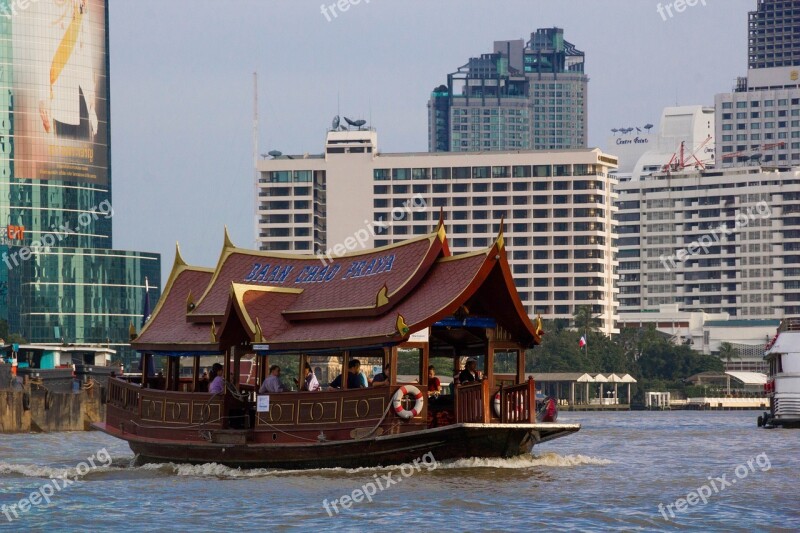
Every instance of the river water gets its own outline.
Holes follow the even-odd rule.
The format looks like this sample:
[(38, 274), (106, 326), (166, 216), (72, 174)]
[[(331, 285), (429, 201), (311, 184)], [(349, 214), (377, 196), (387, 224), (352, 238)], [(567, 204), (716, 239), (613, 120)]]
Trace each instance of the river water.
[[(579, 433), (538, 446), (531, 457), (502, 460), (471, 459), (439, 464), (430, 456), (422, 456), (417, 466), (349, 470), (335, 469), (312, 471), (238, 470), (212, 464), (195, 466), (177, 464), (132, 466), (133, 455), (125, 443), (96, 432), (0, 436), (0, 506), (0, 530), (18, 531), (173, 530), (177, 531), (376, 530), (460, 531), (553, 529), (558, 530), (771, 530), (800, 531), (800, 430), (767, 430), (756, 428), (756, 412), (677, 412), (563, 413), (558, 421), (582, 423)], [(342, 508), (342, 496), (364, 501), (346, 501)]]

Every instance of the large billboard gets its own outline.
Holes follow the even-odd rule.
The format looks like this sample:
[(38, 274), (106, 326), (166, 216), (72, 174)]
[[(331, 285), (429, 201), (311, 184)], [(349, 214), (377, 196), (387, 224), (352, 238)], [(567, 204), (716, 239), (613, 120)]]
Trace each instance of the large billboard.
[(14, 177), (19, 179), (79, 181), (106, 185), (108, 176), (108, 110), (106, 28), (106, 0), (0, 0), (6, 8), (5, 16), (11, 19), (12, 40), (11, 79), (13, 102)]

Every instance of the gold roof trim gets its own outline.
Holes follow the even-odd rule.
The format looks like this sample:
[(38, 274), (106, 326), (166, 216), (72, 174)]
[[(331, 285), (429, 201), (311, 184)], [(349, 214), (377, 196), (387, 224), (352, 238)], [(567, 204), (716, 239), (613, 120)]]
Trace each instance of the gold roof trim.
[(378, 292), (376, 296), (376, 302), (375, 306), (376, 308), (384, 306), (389, 303), (388, 292), (388, 288), (385, 283)]
[(159, 313), (173, 287), (176, 280), (181, 273), (187, 270), (199, 272), (213, 272), (213, 269), (188, 265), (182, 257), (180, 251), (179, 243), (176, 243), (176, 252), (172, 268), (160, 297), (152, 313), (150, 318), (140, 332), (137, 338), (141, 337), (148, 328), (155, 322), (155, 318)]
[(268, 293), (271, 292), (289, 294), (301, 294), (305, 289), (288, 288), (284, 287), (264, 286), (242, 284), (231, 282), (231, 290), (230, 295), (240, 309), (250, 331), (254, 336), (263, 335), (263, 332), (257, 318), (254, 322), (247, 311), (243, 301), (244, 293), (252, 291)]

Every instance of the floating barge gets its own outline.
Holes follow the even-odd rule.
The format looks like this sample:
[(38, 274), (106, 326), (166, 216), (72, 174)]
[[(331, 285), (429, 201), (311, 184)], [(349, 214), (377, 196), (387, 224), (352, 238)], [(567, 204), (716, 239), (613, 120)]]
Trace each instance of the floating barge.
[[(177, 251), (172, 272), (152, 317), (132, 344), (141, 353), (143, 369), (151, 368), (154, 356), (166, 361), (163, 376), (117, 377), (109, 379), (106, 420), (95, 427), (128, 443), (140, 462), (215, 462), (237, 467), (315, 468), (399, 464), (431, 452), (437, 460), (471, 457), (511, 457), (530, 452), (535, 444), (577, 432), (581, 426), (543, 420), (555, 420), (555, 400), (549, 399), (537, 410), (534, 380), (524, 378), (525, 349), (539, 343), (541, 331), (532, 324), (518, 296), (506, 256), (502, 228), (493, 244), (484, 250), (452, 256), (441, 220), (433, 233), (390, 246), (328, 258), (246, 250), (234, 247), (227, 235), (216, 269), (188, 266)], [(271, 365), (281, 362), (284, 372), (312, 364), (323, 384), (355, 359), (374, 373), (388, 363), (390, 378), (386, 385), (355, 388), (342, 378), (342, 388), (310, 392), (257, 393)], [(453, 386), (453, 395), (438, 395), (428, 379), (429, 361), (446, 357), (456, 373), (467, 358), (475, 358), (483, 375), (476, 381)], [(222, 394), (203, 393), (200, 358), (219, 355), (228, 387)], [(419, 369), (413, 382), (398, 382), (398, 365)]]
[(783, 319), (775, 337), (768, 343), (765, 355), (768, 364), (769, 372), (764, 390), (769, 399), (769, 411), (758, 417), (757, 421), (758, 427), (785, 427), (800, 428), (800, 317), (790, 317)]

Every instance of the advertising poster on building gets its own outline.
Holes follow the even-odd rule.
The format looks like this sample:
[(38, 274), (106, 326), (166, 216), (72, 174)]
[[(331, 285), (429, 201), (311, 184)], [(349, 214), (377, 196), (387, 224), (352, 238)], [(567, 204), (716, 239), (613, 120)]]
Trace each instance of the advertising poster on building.
[(76, 181), (106, 184), (108, 174), (108, 112), (106, 34), (106, 0), (31, 0), (24, 3), (16, 2), (8, 6), (7, 15), (11, 19), (12, 45), (13, 136), (15, 169), (14, 176), (19, 179)]

